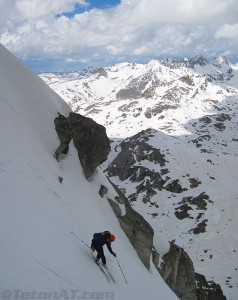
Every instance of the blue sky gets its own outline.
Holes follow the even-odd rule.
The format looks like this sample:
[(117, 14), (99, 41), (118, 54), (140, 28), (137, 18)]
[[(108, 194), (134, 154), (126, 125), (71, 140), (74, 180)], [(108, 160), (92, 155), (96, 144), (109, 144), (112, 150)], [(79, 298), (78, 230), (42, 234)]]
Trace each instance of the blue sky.
[(101, 0), (0, 0), (0, 42), (28, 66), (35, 71), (70, 71), (97, 66), (103, 66), (132, 61), (145, 63), (151, 59), (157, 59), (169, 57), (184, 57), (191, 58), (200, 53), (209, 60), (219, 55), (224, 55), (233, 63), (238, 62), (238, 54), (237, 50), (238, 40), (238, 0), (232, 0)]
[(73, 11), (69, 12), (66, 12), (60, 15), (63, 15), (67, 17), (72, 18), (74, 15), (86, 12), (87, 11), (89, 11), (94, 8), (101, 9), (106, 9), (111, 8), (120, 4), (122, 2), (119, 0), (91, 0), (86, 2), (88, 2), (88, 4), (87, 6), (83, 6), (79, 4), (76, 4)]

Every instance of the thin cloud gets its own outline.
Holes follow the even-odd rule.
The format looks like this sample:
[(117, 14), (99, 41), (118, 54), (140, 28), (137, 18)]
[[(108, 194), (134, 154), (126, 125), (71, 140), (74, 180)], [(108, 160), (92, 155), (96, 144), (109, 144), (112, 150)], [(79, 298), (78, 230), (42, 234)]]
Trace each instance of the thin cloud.
[(238, 42), (238, 23), (234, 24), (225, 24), (219, 28), (219, 30), (215, 33), (215, 37), (219, 39), (220, 38), (226, 38), (230, 39), (235, 40)]

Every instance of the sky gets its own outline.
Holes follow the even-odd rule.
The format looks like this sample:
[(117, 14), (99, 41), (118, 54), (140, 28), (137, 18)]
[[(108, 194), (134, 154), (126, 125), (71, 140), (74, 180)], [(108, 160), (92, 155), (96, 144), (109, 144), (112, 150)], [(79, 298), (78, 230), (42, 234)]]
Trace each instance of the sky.
[(225, 55), (231, 62), (236, 63), (238, 59), (238, 0), (232, 0), (106, 0), (0, 0), (0, 42), (30, 68), (36, 71), (71, 71), (90, 67), (111, 65), (126, 61), (147, 62), (151, 59), (160, 59), (170, 57), (185, 57), (190, 58), (199, 53), (203, 54), (208, 60), (220, 55)]

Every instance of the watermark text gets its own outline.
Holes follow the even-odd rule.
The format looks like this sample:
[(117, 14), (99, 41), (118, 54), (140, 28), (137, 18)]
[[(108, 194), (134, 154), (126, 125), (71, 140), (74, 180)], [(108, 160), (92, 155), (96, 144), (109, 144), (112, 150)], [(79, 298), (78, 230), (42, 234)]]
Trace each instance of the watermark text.
[(112, 292), (93, 292), (85, 291), (83, 292), (79, 290), (75, 289), (68, 290), (64, 289), (59, 292), (41, 291), (24, 291), (20, 289), (11, 290), (9, 289), (3, 289), (5, 290), (0, 290), (0, 299), (3, 300), (15, 300), (13, 299), (20, 300), (49, 300), (51, 299), (56, 300), (54, 299), (70, 300), (83, 299), (81, 300), (88, 299), (114, 299), (114, 293)]

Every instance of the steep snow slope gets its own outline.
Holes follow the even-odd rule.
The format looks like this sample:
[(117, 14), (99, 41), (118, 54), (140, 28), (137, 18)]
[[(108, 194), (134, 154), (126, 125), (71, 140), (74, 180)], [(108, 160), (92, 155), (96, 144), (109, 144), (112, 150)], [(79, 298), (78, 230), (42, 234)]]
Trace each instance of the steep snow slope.
[[(1, 298), (10, 299), (42, 298), (79, 299), (78, 297), (96, 298), (96, 293), (101, 293), (100, 300), (107, 296), (116, 299), (177, 299), (161, 278), (158, 272), (152, 268), (149, 273), (143, 266), (121, 228), (109, 205), (105, 199), (101, 199), (98, 193), (101, 183), (109, 187), (109, 192), (113, 195), (114, 191), (109, 185), (100, 168), (90, 182), (84, 178), (76, 151), (71, 143), (69, 153), (65, 159), (59, 163), (52, 157), (59, 142), (54, 127), (54, 120), (58, 112), (67, 115), (69, 111), (69, 107), (37, 77), (24, 67), (4, 48), (0, 45), (0, 59), (1, 63), (0, 78), (0, 98), (1, 108), (0, 112), (1, 140), (0, 173), (1, 206), (0, 215), (0, 229), (1, 248), (0, 263), (2, 272), (0, 276)], [(114, 257), (107, 254), (109, 267), (116, 280), (116, 284), (108, 283), (92, 260), (88, 248), (69, 233), (73, 231), (89, 244), (93, 233), (105, 229), (113, 231), (117, 238), (113, 246), (128, 281), (127, 286)], [(59, 180), (60, 175), (63, 179), (61, 184)]]

